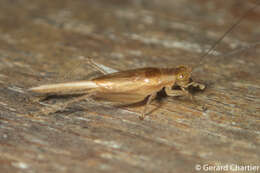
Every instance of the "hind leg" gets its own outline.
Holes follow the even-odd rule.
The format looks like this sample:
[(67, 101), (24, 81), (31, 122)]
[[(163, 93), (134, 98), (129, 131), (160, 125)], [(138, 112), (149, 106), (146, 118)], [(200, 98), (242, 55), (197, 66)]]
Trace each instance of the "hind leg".
[(53, 105), (50, 107), (45, 107), (40, 110), (40, 112), (44, 114), (44, 115), (48, 115), (52, 113), (56, 113), (55, 112), (64, 110), (67, 106), (73, 103), (78, 102), (87, 98), (88, 98), (94, 94), (95, 93), (89, 93), (84, 95), (83, 95), (68, 101), (64, 103), (59, 103), (55, 105)]

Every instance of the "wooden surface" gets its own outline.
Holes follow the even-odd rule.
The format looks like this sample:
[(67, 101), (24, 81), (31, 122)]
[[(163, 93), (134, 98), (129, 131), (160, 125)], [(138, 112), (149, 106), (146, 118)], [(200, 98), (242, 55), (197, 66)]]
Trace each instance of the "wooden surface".
[(260, 53), (259, 49), (260, 27), (260, 7), (250, 12), (236, 28), (218, 46), (215, 52), (217, 56), (211, 55), (203, 59), (203, 64), (194, 69), (193, 79), (207, 85), (205, 92), (196, 92), (195, 97), (201, 104), (205, 104), (209, 110), (202, 112), (186, 97), (180, 98), (161, 97), (148, 108), (152, 111), (142, 122), (138, 118), (138, 113), (142, 112), (143, 106), (117, 108), (109, 104), (91, 99), (73, 104), (64, 111), (46, 116), (38, 112), (47, 104), (62, 103), (72, 98), (52, 98), (44, 102), (35, 102), (36, 97), (27, 91), (29, 87), (45, 84), (86, 79), (101, 75), (89, 67), (82, 57), (92, 56), (96, 62), (118, 70), (133, 69), (139, 67), (154, 66), (158, 67), (199, 64), (201, 55), (224, 33), (237, 18), (254, 5), (254, 1), (233, 0), (203, 1), (177, 0), (173, 1), (169, 0), (160, 1), (152, 0), (109, 0), (83, 0), (73, 1), (61, 0), (51, 1), (39, 0), (35, 1), (1, 0), (0, 5), (0, 167), (1, 172), (56, 172), (132, 172), (176, 172), (181, 173), (206, 171), (195, 171), (196, 164), (205, 165), (224, 165), (228, 164), (247, 165), (260, 165)]

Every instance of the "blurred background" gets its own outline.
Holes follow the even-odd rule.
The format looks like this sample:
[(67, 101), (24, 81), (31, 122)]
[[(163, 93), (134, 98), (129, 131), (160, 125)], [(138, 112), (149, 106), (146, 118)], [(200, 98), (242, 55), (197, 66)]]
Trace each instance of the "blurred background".
[[(239, 24), (221, 41), (213, 52), (204, 58), (200, 58), (231, 26), (241, 16), (249, 9), (255, 6), (256, 1), (230, 0), (159, 0), (52, 0), (0, 0), (0, 169), (3, 172), (199, 172), (194, 167), (199, 164), (223, 165), (228, 164), (259, 164), (259, 109), (260, 83), (259, 79), (260, 69), (259, 47), (260, 29), (260, 8), (258, 7), (248, 13)], [(182, 64), (196, 66), (193, 70), (193, 80), (207, 84), (207, 90), (194, 96), (200, 103), (207, 106), (208, 111), (204, 112), (197, 110), (195, 105), (187, 99), (164, 98), (161, 103), (155, 102), (150, 106), (152, 110), (144, 121), (137, 119), (137, 113), (142, 111), (143, 107), (116, 108), (97, 102), (83, 102), (72, 105), (65, 111), (46, 116), (36, 113), (42, 108), (44, 103), (32, 101), (28, 88), (44, 84), (89, 79), (101, 74), (88, 66), (84, 57), (91, 57), (97, 62), (117, 70), (124, 70), (150, 66), (157, 67), (174, 67)]]

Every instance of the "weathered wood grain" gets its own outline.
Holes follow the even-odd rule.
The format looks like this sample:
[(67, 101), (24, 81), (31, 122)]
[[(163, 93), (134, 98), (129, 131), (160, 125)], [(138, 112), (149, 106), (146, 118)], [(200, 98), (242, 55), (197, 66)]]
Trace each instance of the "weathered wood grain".
[(132, 107), (115, 107), (111, 104), (90, 99), (70, 105), (65, 111), (49, 115), (40, 114), (39, 110), (45, 107), (43, 103), (55, 105), (66, 101), (71, 98), (53, 98), (43, 102), (34, 102), (36, 97), (26, 90), (30, 87), (50, 83), (88, 79), (100, 74), (89, 67), (81, 56), (92, 56), (97, 62), (118, 70), (149, 66), (175, 66), (183, 64), (194, 65), (199, 64), (199, 56), (213, 44), (231, 25), (237, 18), (254, 5), (254, 1), (223, 0), (215, 1), (188, 0), (176, 1), (167, 0), (163, 1), (149, 0), (137, 1), (101, 0), (93, 1), (89, 0), (69, 1), (65, 0), (47, 1), (41, 0), (35, 1), (1, 0), (0, 5), (0, 167), (1, 172), (147, 172), (200, 172), (195, 170), (196, 164), (224, 165), (231, 164), (260, 166), (260, 65), (259, 39), (260, 35), (260, 7), (249, 13), (235, 30), (226, 37), (216, 49), (215, 54), (206, 57), (203, 64), (194, 69), (193, 78), (207, 85), (207, 90), (195, 93), (195, 98), (209, 109), (203, 113), (187, 98), (171, 98), (162, 96), (150, 106), (151, 111), (144, 121), (140, 121), (137, 116), (143, 108), (143, 104)]

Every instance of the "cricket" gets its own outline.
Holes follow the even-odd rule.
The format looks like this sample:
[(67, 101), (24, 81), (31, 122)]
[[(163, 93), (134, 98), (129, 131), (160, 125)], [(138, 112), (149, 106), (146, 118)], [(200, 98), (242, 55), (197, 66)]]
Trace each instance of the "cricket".
[[(128, 104), (135, 103), (143, 101), (147, 96), (148, 98), (145, 107), (139, 119), (143, 119), (147, 111), (147, 107), (152, 101), (156, 96), (157, 92), (165, 88), (165, 91), (168, 96), (182, 96), (186, 95), (193, 99), (192, 95), (188, 92), (187, 88), (190, 86), (197, 87), (202, 90), (205, 88), (205, 85), (197, 83), (192, 81), (191, 78), (192, 69), (186, 66), (180, 66), (175, 68), (156, 68), (150, 67), (131, 70), (117, 72), (109, 74), (105, 74), (101, 76), (88, 81), (73, 82), (56, 84), (45, 85), (37, 86), (39, 87), (30, 88), (31, 91), (43, 94), (53, 94), (57, 95), (72, 94), (86, 94), (77, 99), (77, 101), (87, 98), (87, 97), (95, 95), (95, 97), (104, 99), (113, 102), (118, 102)], [(182, 89), (178, 90), (171, 90), (174, 85), (178, 86)], [(94, 61), (90, 64), (94, 65)], [(104, 73), (103, 71), (99, 70), (100, 71)]]
[[(188, 96), (193, 102), (194, 100), (193, 96), (188, 89), (190, 87), (198, 88), (199, 90), (203, 90), (207, 87), (204, 84), (198, 83), (192, 80), (192, 67), (187, 65), (183, 65), (171, 68), (164, 68), (148, 67), (122, 71), (112, 73), (108, 73), (101, 68), (94, 62), (92, 58), (88, 58), (88, 63), (94, 68), (102, 73), (103, 75), (90, 80), (63, 83), (42, 85), (30, 88), (29, 91), (46, 95), (64, 95), (81, 94), (78, 98), (73, 99), (57, 107), (53, 110), (49, 111), (49, 113), (64, 109), (67, 105), (87, 98), (93, 96), (111, 102), (115, 102), (127, 104), (134, 104), (146, 100), (145, 107), (139, 117), (142, 121), (144, 119), (147, 113), (148, 107), (155, 98), (159, 91), (164, 90), (167, 96), (173, 97), (180, 96)], [(201, 56), (200, 60), (206, 57), (224, 38), (224, 37), (234, 29), (248, 13), (259, 5), (259, 4), (250, 9), (233, 24), (215, 43), (206, 53), (204, 56)], [(178, 89), (173, 89), (176, 85)]]

